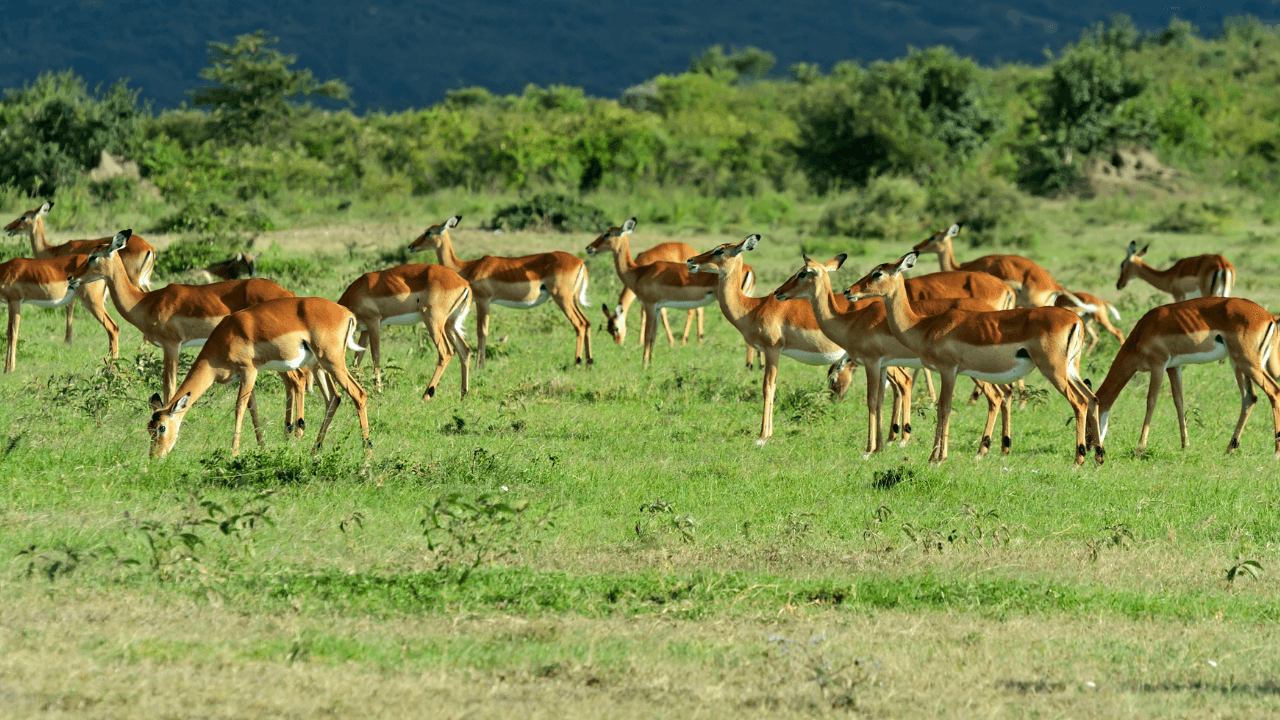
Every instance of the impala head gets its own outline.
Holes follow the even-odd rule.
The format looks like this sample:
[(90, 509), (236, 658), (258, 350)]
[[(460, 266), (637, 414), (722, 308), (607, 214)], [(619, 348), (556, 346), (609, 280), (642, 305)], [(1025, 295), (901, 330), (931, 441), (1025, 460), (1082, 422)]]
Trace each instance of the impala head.
[(627, 235), (634, 231), (637, 220), (633, 216), (620, 226), (616, 226), (607, 230), (586, 247), (587, 254), (593, 256), (601, 252), (609, 251), (616, 252)]
[(865, 276), (847, 288), (844, 294), (849, 301), (856, 301), (863, 298), (878, 297), (884, 297), (894, 292), (895, 288), (901, 288), (903, 283), (902, 272), (913, 267), (918, 257), (918, 252), (912, 251), (893, 263), (880, 264), (875, 267)]
[(621, 344), (625, 343), (626, 331), (626, 315), (622, 306), (618, 305), (612, 312), (607, 305), (602, 304), (602, 310), (606, 319), (606, 330), (612, 336), (616, 343)]
[(959, 233), (962, 227), (962, 223), (955, 223), (946, 230), (934, 232), (930, 237), (918, 243), (913, 247), (913, 251), (917, 253), (940, 253), (950, 246), (951, 239)]
[(93, 282), (107, 276), (114, 257), (118, 251), (126, 246), (130, 237), (132, 237), (132, 229), (126, 229), (116, 234), (109, 244), (88, 255), (85, 261), (69, 276), (68, 280), (78, 282), (76, 284)]
[(49, 200), (44, 203), (39, 207), (25, 212), (5, 227), (8, 236), (30, 234), (35, 224), (36, 218), (47, 214), (53, 205), (53, 201)]
[(1116, 286), (1117, 290), (1122, 290), (1133, 276), (1136, 270), (1136, 267), (1143, 264), (1143, 257), (1149, 248), (1149, 243), (1139, 251), (1135, 242), (1131, 241), (1127, 248), (1125, 260), (1120, 264), (1120, 274)]
[(728, 274), (742, 263), (741, 254), (754, 249), (762, 236), (758, 234), (751, 234), (738, 244), (727, 243), (719, 245), (711, 250), (686, 260), (689, 272), (697, 272), (712, 273), (723, 276)]
[(774, 297), (780, 301), (792, 298), (813, 298), (825, 288), (818, 284), (824, 282), (826, 290), (830, 288), (829, 274), (839, 269), (848, 256), (842, 253), (826, 263), (820, 263), (804, 255), (804, 266), (773, 293)]
[(189, 407), (191, 395), (189, 392), (165, 404), (158, 393), (152, 395), (149, 401), (154, 411), (147, 427), (151, 437), (151, 456), (159, 458), (163, 458), (171, 451), (177, 439), (181, 424)]
[(409, 244), (408, 249), (409, 253), (441, 248), (446, 241), (451, 241), (448, 235), (448, 230), (457, 227), (463, 216), (458, 215), (450, 218), (444, 222), (427, 228), (424, 233)]

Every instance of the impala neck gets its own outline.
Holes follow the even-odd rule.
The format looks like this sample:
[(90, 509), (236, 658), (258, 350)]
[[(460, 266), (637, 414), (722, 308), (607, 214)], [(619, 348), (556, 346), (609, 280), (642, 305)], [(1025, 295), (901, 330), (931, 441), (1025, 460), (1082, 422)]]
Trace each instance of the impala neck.
[(740, 257), (737, 262), (730, 267), (727, 273), (719, 276), (715, 293), (723, 313), (730, 322), (742, 332), (742, 325), (747, 315), (767, 301), (767, 298), (752, 298), (746, 295), (742, 289), (745, 272)]
[(629, 248), (629, 242), (624, 234), (619, 239), (616, 246), (613, 250), (615, 269), (620, 279), (622, 279), (625, 285), (633, 285), (636, 266), (631, 256)]
[(184, 413), (189, 411), (191, 406), (216, 382), (226, 382), (229, 378), (229, 373), (222, 369), (215, 369), (209, 361), (202, 357), (197, 357), (188, 374), (170, 398), (169, 402), (172, 403), (190, 392), (190, 397), (187, 409)]
[(887, 320), (893, 333), (905, 345), (910, 347), (905, 338), (922, 319), (911, 307), (905, 288), (904, 279), (900, 275), (894, 279), (891, 287), (882, 299), (886, 307)]
[(1160, 290), (1172, 293), (1175, 282), (1179, 276), (1175, 274), (1173, 267), (1163, 271), (1157, 270), (1138, 259), (1130, 263), (1133, 276), (1146, 282)]
[[(836, 299), (831, 287), (829, 277), (822, 273), (821, 279), (815, 278), (813, 292), (809, 298), (817, 321), (820, 327), (824, 329), (838, 321), (841, 312), (836, 303)], [(829, 333), (829, 337), (835, 337)]]
[(441, 242), (437, 249), (438, 258), (441, 265), (461, 274), (463, 273), (469, 263), (464, 263), (458, 258), (453, 249), (451, 239), (447, 231), (442, 231), (440, 234)]
[(1137, 371), (1134, 363), (1130, 361), (1126, 346), (1122, 346), (1104, 380), (1095, 392), (1099, 411), (1103, 413), (1108, 412), (1117, 400), (1121, 392)]
[(30, 234), (30, 238), (33, 254), (36, 258), (46, 257), (52, 248), (47, 241), (43, 215), (38, 214), (33, 220)]
[(109, 260), (107, 270), (103, 276), (113, 303), (120, 314), (136, 327), (142, 328), (145, 320), (145, 313), (139, 310), (139, 305), (147, 294), (135, 285), (125, 270), (118, 251)]
[(940, 269), (943, 272), (955, 271), (960, 269), (955, 257), (951, 241), (949, 238), (940, 248), (937, 254), (939, 259)]

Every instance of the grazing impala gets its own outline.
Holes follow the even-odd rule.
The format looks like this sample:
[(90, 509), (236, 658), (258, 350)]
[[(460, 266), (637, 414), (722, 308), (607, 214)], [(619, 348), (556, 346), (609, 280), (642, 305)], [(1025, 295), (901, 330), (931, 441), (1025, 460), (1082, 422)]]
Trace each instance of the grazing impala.
[[(91, 240), (76, 240), (54, 246), (47, 242), (44, 218), (52, 207), (54, 201), (47, 201), (39, 207), (24, 213), (5, 228), (10, 236), (22, 234), (29, 235), (34, 258), (44, 258), (88, 254), (111, 243), (114, 237)], [(143, 289), (150, 290), (152, 270), (156, 259), (156, 250), (148, 243), (136, 235), (130, 237), (126, 246), (120, 254), (130, 278)], [(118, 357), (118, 326), (105, 311), (104, 283), (83, 283), (77, 292), (81, 302), (96, 320), (102, 324), (108, 333), (112, 358)], [(65, 342), (70, 343), (73, 337), (73, 321), (74, 305), (69, 303), (66, 307), (66, 327)]]
[(1180, 259), (1165, 271), (1156, 270), (1144, 262), (1144, 256), (1149, 248), (1149, 244), (1138, 251), (1136, 242), (1131, 242), (1127, 248), (1126, 259), (1121, 263), (1119, 276), (1116, 287), (1121, 290), (1134, 278), (1143, 280), (1160, 290), (1172, 295), (1175, 302), (1202, 297), (1229, 297), (1234, 283), (1236, 269), (1224, 256), (1213, 254), (1202, 255)]
[[(809, 365), (830, 365), (845, 358), (844, 351), (823, 334), (808, 302), (803, 300), (779, 301), (771, 295), (761, 298), (748, 297), (741, 290), (744, 274), (742, 253), (754, 249), (761, 237), (753, 234), (736, 244), (722, 244), (707, 252), (687, 259), (689, 272), (711, 273), (718, 277), (715, 293), (724, 315), (740, 332), (748, 344), (757, 348), (764, 356), (765, 368), (763, 386), (764, 405), (761, 432), (755, 444), (763, 446), (772, 434), (773, 426), (772, 419), (779, 359), (782, 354)], [(852, 377), (852, 363), (841, 366), (834, 390), (841, 395)]]
[(1182, 448), (1188, 446), (1182, 383), (1183, 365), (1206, 363), (1226, 358), (1230, 361), (1241, 395), (1241, 412), (1226, 451), (1230, 453), (1239, 447), (1239, 439), (1256, 399), (1251, 387), (1255, 382), (1268, 397), (1272, 407), (1275, 437), (1275, 458), (1280, 458), (1280, 387), (1266, 369), (1276, 350), (1276, 320), (1271, 314), (1253, 302), (1241, 299), (1208, 297), (1194, 299), (1154, 308), (1138, 321), (1118, 353), (1097, 393), (1102, 438), (1108, 429), (1108, 416), (1121, 391), (1137, 372), (1149, 372), (1151, 377), (1147, 395), (1147, 408), (1137, 448), (1139, 453), (1145, 450), (1154, 409), (1158, 398), (1163, 374), (1168, 374), (1179, 426)]
[(455, 216), (443, 223), (432, 226), (408, 246), (410, 253), (435, 248), (441, 264), (457, 273), (470, 283), (476, 305), (478, 345), (476, 349), (478, 367), (484, 367), (489, 323), (490, 303), (524, 310), (541, 304), (549, 298), (562, 310), (574, 328), (576, 337), (575, 364), (580, 366), (585, 355), (587, 365), (593, 364), (590, 335), (590, 323), (580, 306), (589, 306), (586, 296), (588, 278), (586, 266), (581, 259), (560, 251), (517, 257), (499, 257), (487, 256), (471, 261), (460, 261), (454, 252), (448, 230), (457, 226), (462, 216)]
[[(913, 251), (895, 263), (881, 264), (845, 291), (846, 298), (854, 302), (865, 297), (883, 297), (892, 334), (905, 346), (915, 352), (924, 366), (940, 373), (942, 378), (932, 462), (943, 462), (947, 456), (950, 412), (957, 373), (992, 383), (1003, 384), (1013, 382), (1037, 367), (1057, 390), (1070, 402), (1076, 418), (1076, 466), (1083, 464), (1088, 447), (1099, 438), (1096, 399), (1076, 372), (1073, 362), (1082, 350), (1083, 325), (1077, 316), (1059, 308), (1023, 308), (991, 312), (950, 310), (928, 318), (916, 313), (906, 295), (902, 272), (914, 265), (919, 254)], [(1101, 464), (1105, 453), (1099, 440), (1096, 450), (1096, 461)]]
[[(350, 311), (327, 299), (308, 297), (270, 300), (232, 314), (210, 334), (187, 376), (168, 403), (155, 394), (150, 400), (154, 411), (148, 426), (152, 439), (152, 456), (163, 457), (171, 451), (177, 439), (181, 425), (192, 404), (215, 383), (225, 383), (238, 379), (240, 384), (236, 405), (232, 455), (238, 454), (244, 411), (249, 409), (259, 444), (264, 444), (253, 390), (260, 371), (293, 372), (317, 366), (351, 398), (356, 407), (367, 452), (370, 445), (365, 391), (348, 372), (345, 360), (346, 349), (363, 350), (353, 342), (358, 322)], [(341, 400), (336, 388), (328, 400), (325, 417), (317, 435), (315, 449), (319, 450)]]
[(262, 253), (253, 254), (240, 252), (234, 258), (214, 263), (206, 267), (193, 270), (193, 274), (200, 276), (207, 282), (215, 282), (221, 280), (234, 280), (257, 277), (256, 270), (256, 262)]
[(1086, 332), (1090, 338), (1090, 342), (1082, 355), (1087, 356), (1091, 354), (1100, 339), (1100, 335), (1094, 325), (1095, 323), (1101, 326), (1123, 345), (1125, 338), (1123, 333), (1113, 325), (1107, 315), (1108, 311), (1116, 321), (1121, 320), (1121, 316), (1117, 309), (1112, 304), (1093, 295), (1082, 292), (1072, 292), (1075, 296), (1097, 310), (1090, 311), (1087, 307), (1077, 306), (1064, 296), (1057, 299), (1056, 306), (1073, 311), (1082, 319)]
[[(376, 386), (381, 389), (380, 326), (385, 325), (410, 325), (423, 322), (440, 355), (435, 370), (423, 396), (424, 402), (434, 397), (438, 383), (455, 353), (461, 355), (461, 396), (466, 397), (469, 384), (469, 347), (464, 336), (463, 324), (470, 307), (471, 291), (467, 281), (445, 266), (424, 264), (406, 264), (382, 271), (366, 273), (355, 280), (345, 291), (338, 302), (354, 314), (363, 333), (359, 344), (368, 348), (374, 369)], [(363, 353), (357, 353), (356, 360), (357, 365)]]
[(118, 251), (125, 246), (130, 230), (120, 232), (107, 247), (89, 255), (73, 274), (73, 278), (85, 282), (105, 280), (115, 307), (122, 317), (141, 331), (145, 341), (163, 349), (163, 399), (169, 400), (177, 383), (180, 348), (201, 346), (221, 321), (232, 313), (271, 299), (293, 297), (293, 293), (268, 280), (254, 279), (199, 285), (171, 284), (153, 292), (144, 292), (134, 284), (125, 270)]
[(913, 251), (917, 253), (937, 253), (942, 271), (953, 271), (960, 270), (989, 273), (1003, 280), (1016, 292), (1017, 306), (1026, 308), (1054, 306), (1058, 296), (1064, 296), (1078, 306), (1086, 305), (1055, 281), (1049, 273), (1028, 258), (1014, 255), (989, 255), (962, 264), (957, 262), (952, 248), (952, 238), (962, 229), (959, 223), (952, 225), (948, 230), (936, 232), (928, 238), (914, 246)]
[[(884, 448), (881, 432), (885, 374), (888, 368), (922, 367), (920, 359), (893, 335), (887, 321), (885, 304), (877, 299), (860, 301), (844, 307), (832, 290), (830, 274), (840, 268), (847, 256), (842, 254), (823, 264), (805, 257), (803, 267), (773, 293), (780, 302), (792, 298), (808, 298), (822, 333), (845, 350), (849, 357), (865, 367), (867, 374), (868, 435), (867, 455)], [(987, 383), (979, 383), (989, 400), (989, 415), (979, 455), (984, 455), (989, 447), (997, 411), (1003, 411), (1004, 451), (1008, 452), (1012, 440), (1005, 392)], [(912, 307), (926, 317), (951, 309), (986, 311), (994, 310), (986, 301), (966, 298), (958, 299), (912, 301)], [(910, 384), (908, 382), (902, 444), (906, 444), (910, 434)]]
[(28, 304), (40, 307), (61, 307), (74, 301), (80, 281), (68, 278), (74, 268), (84, 261), (84, 256), (66, 256), (64, 257), (35, 259), (17, 258), (0, 264), (0, 296), (8, 305), (9, 316), (8, 327), (8, 345), (4, 369), (5, 374), (16, 370), (16, 355), (22, 304)]

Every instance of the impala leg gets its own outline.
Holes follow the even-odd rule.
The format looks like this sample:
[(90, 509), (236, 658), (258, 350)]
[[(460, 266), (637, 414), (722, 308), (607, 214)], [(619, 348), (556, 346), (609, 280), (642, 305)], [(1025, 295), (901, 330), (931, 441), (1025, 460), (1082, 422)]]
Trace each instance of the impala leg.
[[(372, 453), (367, 412), (367, 393), (346, 369), (345, 363), (327, 358), (322, 358), (321, 363), (329, 377), (333, 381), (353, 400), (358, 415), (367, 457)], [(326, 417), (317, 435), (315, 450), (318, 452), (322, 446), (324, 438), (341, 401), (340, 394), (335, 387), (326, 411)]]
[(1017, 382), (1017, 388), (1019, 396), (1019, 404), (1018, 406), (1020, 410), (1025, 409), (1028, 399), (1028, 394), (1024, 380), (1019, 379)]
[(687, 311), (686, 321), (681, 341), (681, 345), (686, 345), (694, 322), (696, 318), (699, 309), (695, 309)]
[(167, 342), (162, 346), (163, 360), (162, 377), (164, 401), (167, 403), (172, 396), (177, 386), (177, 381), (180, 352), (180, 343)]
[(286, 419), (285, 434), (286, 438), (294, 437), (296, 431), (296, 437), (302, 437), (305, 427), (305, 399), (306, 387), (310, 382), (311, 370), (305, 367), (295, 371), (280, 373), (280, 376), (286, 387)]
[(374, 371), (375, 389), (380, 392), (382, 390), (381, 365), (380, 340), (380, 324), (376, 318), (367, 325), (367, 344), (363, 345), (368, 349), (372, 366)]
[(244, 414), (253, 399), (254, 385), (256, 381), (256, 369), (250, 366), (240, 368), (241, 381), (236, 402), (232, 452), (232, 456), (238, 455), (240, 444)]
[(261, 424), (256, 401), (256, 393), (251, 393), (248, 402), (248, 408), (259, 447), (265, 447), (264, 433)]
[(697, 326), (697, 338), (699, 343), (702, 343), (704, 338), (704, 309), (700, 307), (695, 309)]
[(1185, 412), (1182, 378), (1182, 366), (1167, 368), (1167, 374), (1169, 378), (1171, 393), (1177, 416), (1180, 434), (1181, 448), (1186, 449), (1189, 443)]
[(772, 420), (778, 363), (780, 356), (780, 348), (771, 347), (764, 349), (764, 374), (762, 386), (764, 404), (760, 438), (756, 440), (756, 445), (764, 445), (771, 436), (773, 429)]
[(657, 312), (668, 340), (669, 347), (674, 347), (675, 343), (675, 339), (670, 327), (667, 313), (665, 308), (657, 311)]
[[(1093, 445), (1088, 433), (1097, 433), (1097, 415), (1096, 398), (1093, 394), (1076, 375), (1071, 357), (1063, 358), (1064, 362), (1053, 364), (1043, 357), (1038, 358), (1037, 364), (1041, 372), (1051, 384), (1072, 406), (1076, 419), (1076, 448), (1074, 463), (1077, 468), (1084, 463), (1088, 448)], [(1154, 408), (1154, 397), (1158, 397), (1160, 372), (1152, 373), (1154, 392), (1149, 395), (1148, 426), (1151, 412)], [(1096, 463), (1102, 464), (1104, 452), (1100, 443), (1096, 447)], [(1144, 427), (1144, 442), (1146, 436)]]
[(746, 349), (746, 369), (750, 370), (754, 370), (756, 351), (750, 344), (747, 344)]
[[(451, 343), (440, 323), (424, 309), (420, 314), (428, 334), (436, 348), (438, 353), (438, 360), (423, 396), (423, 401), (430, 401), (436, 393), (438, 384), (454, 355), (454, 351)], [(446, 317), (445, 323), (449, 322)]]
[(912, 377), (914, 382), (918, 381), (918, 375), (923, 372), (926, 383), (926, 391), (930, 402), (936, 402), (937, 397), (934, 384), (930, 372), (927, 368), (916, 368), (913, 373)]
[(8, 329), (8, 344), (4, 372), (9, 373), (13, 372), (16, 368), (16, 352), (18, 340), (20, 321), (20, 311), (21, 305), (20, 301), (13, 300), (8, 303), (9, 314)]
[(1267, 396), (1270, 402), (1273, 416), (1273, 427), (1275, 442), (1273, 454), (1273, 459), (1280, 459), (1280, 386), (1273, 377), (1257, 366), (1249, 368), (1248, 372), (1253, 381)]
[(955, 368), (945, 368), (941, 373), (941, 380), (938, 404), (938, 416), (934, 447), (930, 458), (930, 462), (940, 463), (945, 461), (948, 453), (949, 423), (955, 386), (957, 377)]
[[(1084, 322), (1084, 328), (1089, 340), (1089, 342), (1083, 354), (1085, 356), (1090, 355), (1093, 351), (1100, 339), (1100, 335), (1097, 330), (1093, 321)], [(1077, 358), (1076, 366), (1079, 373), (1079, 359)]]
[[(367, 349), (369, 346), (369, 330), (366, 328), (362, 330), (357, 344)], [(365, 354), (364, 350), (355, 352), (352, 365), (358, 368), (361, 364)]]
[(488, 298), (482, 298), (475, 296), (476, 310), (477, 344), (476, 355), (476, 363), (477, 369), (483, 369), (485, 365), (487, 339), (489, 328), (489, 314), (490, 310)]
[(892, 444), (898, 436), (902, 429), (902, 424), (903, 420), (902, 415), (903, 397), (898, 384), (893, 382), (893, 373), (890, 371), (886, 373), (886, 380), (890, 383), (890, 387), (893, 396), (892, 399), (891, 414), (888, 434), (885, 437), (885, 444)]
[(899, 445), (901, 447), (906, 446), (910, 439), (912, 432), (911, 418), (912, 416), (912, 405), (914, 386), (914, 378), (903, 370), (902, 375), (905, 379), (901, 401), (901, 410), (900, 414), (902, 426)]
[[(77, 288), (77, 296), (80, 301), (95, 319), (103, 326), (107, 333), (109, 342), (109, 356), (113, 359), (119, 358), (118, 345), (119, 326), (107, 312), (104, 304), (106, 289), (105, 281), (97, 281)], [(67, 342), (70, 342), (71, 330), (71, 311), (75, 303), (68, 303)]]
[[(72, 343), (73, 337), (73, 319), (75, 307), (75, 302), (65, 305), (65, 333), (64, 342), (68, 344)], [(81, 294), (82, 290), (77, 290), (77, 295)]]
[[(1237, 369), (1236, 378), (1241, 394), (1241, 411), (1234, 431), (1227, 449), (1228, 454), (1233, 453), (1239, 446), (1239, 440), (1257, 398), (1252, 388), (1252, 383), (1245, 371)], [(1276, 428), (1279, 433), (1280, 428)]]
[[(648, 366), (651, 361), (653, 349), (656, 342), (657, 330), (658, 323), (654, 321), (654, 316), (655, 312), (654, 307), (648, 304), (642, 304), (642, 316), (649, 318), (643, 339), (642, 358), (642, 365)], [(665, 309), (655, 311), (659, 316), (664, 319), (664, 327), (666, 318)]]
[(988, 454), (991, 444), (991, 437), (994, 430), (997, 414), (1004, 409), (1003, 394), (994, 386), (989, 383), (979, 382), (976, 387), (986, 398), (988, 402), (988, 415), (976, 458), (980, 460)]
[(445, 331), (451, 343), (454, 350), (459, 356), (461, 368), (461, 397), (464, 399), (469, 390), (469, 365), (471, 349), (465, 338), (457, 329), (454, 319), (450, 318), (446, 325)]
[(1013, 392), (1011, 387), (1006, 386), (994, 388), (999, 398), (1001, 409), (1001, 416), (1002, 438), (1001, 449), (1002, 455), (1008, 455), (1011, 451), (1012, 440), (1011, 433), (1011, 417)]
[(883, 402), (884, 387), (885, 379), (878, 362), (873, 360), (864, 366), (866, 374), (866, 396), (868, 422), (867, 427), (867, 439), (864, 459), (882, 447), (882, 441), (880, 434), (881, 417), (878, 412)]
[(552, 296), (575, 330), (575, 366), (580, 366), (583, 361), (585, 349), (586, 362), (589, 366), (593, 361), (591, 354), (589, 333), (590, 323), (578, 306), (576, 299), (572, 294), (566, 298), (557, 293)]
[(1151, 422), (1158, 399), (1163, 376), (1163, 372), (1157, 369), (1152, 371), (1148, 391), (1146, 412), (1140, 435), (1137, 453), (1145, 452), (1147, 445)]
[(967, 405), (974, 405), (983, 395), (982, 383), (974, 378), (974, 386), (967, 401)]

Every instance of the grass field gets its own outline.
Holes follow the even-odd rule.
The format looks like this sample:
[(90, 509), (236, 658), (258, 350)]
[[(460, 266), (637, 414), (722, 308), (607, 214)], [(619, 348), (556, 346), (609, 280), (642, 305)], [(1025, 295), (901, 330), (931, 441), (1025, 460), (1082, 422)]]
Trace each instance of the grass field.
[[(1192, 447), (1181, 451), (1167, 391), (1157, 412), (1149, 452), (1134, 456), (1147, 380), (1139, 376), (1112, 411), (1105, 466), (1073, 471), (1069, 406), (1034, 374), (1032, 403), (1015, 413), (1013, 454), (972, 461), (985, 411), (961, 407), (953, 418), (951, 459), (939, 468), (926, 464), (934, 408), (919, 391), (912, 443), (864, 461), (863, 376), (841, 403), (827, 400), (824, 370), (783, 360), (774, 439), (759, 449), (760, 372), (744, 370), (741, 338), (712, 305), (705, 344), (657, 348), (651, 369), (641, 370), (636, 333), (620, 348), (599, 331), (600, 303), (615, 303), (620, 286), (607, 259), (589, 260), (596, 367), (574, 370), (570, 326), (553, 306), (494, 312), (490, 363), (459, 402), (457, 365), (451, 366), (433, 402), (419, 401), (436, 354), (419, 329), (392, 327), (384, 336), (385, 389), (369, 401), (375, 456), (366, 471), (353, 411), (343, 404), (323, 454), (282, 438), (283, 386), (265, 375), (257, 387), (270, 427), (267, 446), (229, 458), (233, 388), (220, 387), (198, 401), (167, 461), (147, 458), (147, 396), (159, 388), (159, 353), (123, 327), (119, 362), (104, 364), (105, 335), (80, 309), (72, 346), (62, 344), (62, 311), (26, 310), (16, 372), (0, 384), (0, 714), (17, 717), (698, 717), (857, 714), (881, 717), (1265, 717), (1280, 711), (1280, 596), (1274, 571), (1280, 534), (1280, 490), (1265, 402), (1256, 410), (1236, 455), (1223, 456), (1239, 400), (1227, 365), (1193, 366), (1185, 372)], [(1028, 252), (1066, 285), (1117, 302), (1125, 330), (1162, 299), (1147, 285), (1113, 289), (1128, 241), (1152, 239), (1149, 261), (1221, 251), (1238, 266), (1237, 294), (1279, 308), (1280, 243), (1274, 227), (1242, 221), (1213, 236), (1156, 234), (1125, 214), (1121, 200), (1043, 206), (1051, 240)], [(419, 225), (295, 230), (262, 236), (268, 273), (298, 292), (334, 297), (360, 272), (384, 265), (434, 217)], [(453, 235), (460, 256), (564, 249), (581, 254), (589, 235), (494, 235), (464, 229)], [(799, 267), (798, 236), (781, 228), (746, 259), (758, 270), (757, 295), (774, 288)], [(919, 238), (865, 247), (836, 278), (847, 285), (871, 264), (894, 259)], [(1118, 345), (1105, 334), (1083, 373), (1099, 383)], [(631, 240), (637, 250), (668, 238), (644, 226)], [(679, 237), (702, 249), (742, 236)], [(847, 248), (809, 242), (821, 260)], [(961, 261), (980, 253), (959, 243)]]

